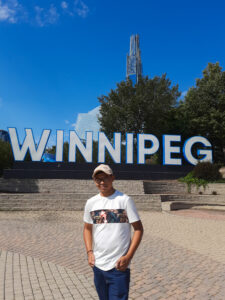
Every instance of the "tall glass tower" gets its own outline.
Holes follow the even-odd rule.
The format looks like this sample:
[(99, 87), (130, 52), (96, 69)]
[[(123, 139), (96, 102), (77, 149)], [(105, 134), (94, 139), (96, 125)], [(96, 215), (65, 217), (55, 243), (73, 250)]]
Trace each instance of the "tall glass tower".
[(136, 35), (132, 35), (130, 38), (130, 51), (128, 55), (127, 53), (127, 63), (126, 76), (127, 80), (128, 78), (132, 80), (135, 85), (137, 83), (139, 78), (142, 74), (142, 66), (140, 54), (139, 41), (139, 36), (137, 33)]

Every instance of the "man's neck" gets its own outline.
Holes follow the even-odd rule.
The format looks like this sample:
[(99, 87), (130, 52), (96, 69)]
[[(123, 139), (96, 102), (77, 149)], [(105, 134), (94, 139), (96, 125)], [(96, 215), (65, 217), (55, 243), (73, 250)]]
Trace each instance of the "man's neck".
[(108, 192), (105, 193), (103, 192), (104, 193), (100, 192), (100, 195), (104, 197), (108, 197), (112, 195), (113, 193), (114, 195), (115, 189), (113, 188)]

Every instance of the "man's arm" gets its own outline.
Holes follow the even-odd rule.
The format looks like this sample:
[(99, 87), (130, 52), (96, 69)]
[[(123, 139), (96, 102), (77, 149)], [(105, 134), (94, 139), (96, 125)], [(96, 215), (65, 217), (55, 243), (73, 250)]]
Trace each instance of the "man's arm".
[(140, 221), (136, 221), (138, 222), (131, 223), (134, 229), (134, 232), (130, 246), (126, 255), (122, 256), (117, 262), (116, 264), (116, 268), (121, 271), (125, 271), (134, 255), (141, 241), (143, 234), (144, 230), (143, 229), (142, 222)]
[(92, 230), (93, 224), (85, 223), (84, 224), (83, 236), (87, 253), (88, 257), (88, 264), (92, 267), (94, 267), (95, 259), (93, 252), (92, 243)]

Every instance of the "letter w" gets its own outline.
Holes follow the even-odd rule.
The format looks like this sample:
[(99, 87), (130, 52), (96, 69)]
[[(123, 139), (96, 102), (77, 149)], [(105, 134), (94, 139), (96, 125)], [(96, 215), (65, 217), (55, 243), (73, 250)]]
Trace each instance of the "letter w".
[(47, 143), (51, 130), (43, 130), (41, 138), (38, 146), (36, 150), (36, 148), (33, 136), (32, 129), (25, 129), (26, 133), (26, 136), (21, 147), (20, 147), (17, 134), (16, 128), (8, 128), (13, 152), (15, 161), (23, 161), (28, 150), (29, 149), (32, 161), (40, 161), (41, 159)]

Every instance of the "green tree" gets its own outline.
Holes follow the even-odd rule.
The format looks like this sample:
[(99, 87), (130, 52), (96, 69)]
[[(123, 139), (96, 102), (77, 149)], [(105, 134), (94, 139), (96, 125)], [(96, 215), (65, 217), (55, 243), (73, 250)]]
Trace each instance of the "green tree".
[(214, 156), (214, 160), (217, 162), (224, 162), (225, 158), (223, 150), (225, 147), (225, 73), (219, 65), (219, 63), (214, 64), (210, 62), (203, 72), (203, 78), (196, 80), (196, 86), (189, 89), (184, 102), (180, 107), (180, 115), (186, 125), (186, 134), (195, 135), (201, 135), (207, 138), (212, 143)]
[(166, 74), (164, 74), (160, 77), (155, 77), (151, 79), (147, 77), (142, 77), (136, 85), (133, 85), (131, 80), (121, 82), (117, 84), (117, 88), (115, 90), (111, 90), (108, 95), (104, 95), (98, 98), (101, 104), (99, 122), (100, 122), (101, 130), (105, 132), (107, 136), (111, 139), (113, 138), (113, 132), (121, 132), (124, 140), (126, 132), (135, 133), (151, 133), (158, 136), (168, 131), (168, 114), (175, 105), (177, 99), (180, 95), (177, 85), (171, 87), (171, 81), (166, 78)]
[(2, 175), (3, 169), (10, 168), (11, 168), (14, 160), (12, 151), (10, 143), (6, 142), (4, 142), (0, 140), (0, 176)]
[[(178, 89), (178, 85), (174, 86), (171, 86), (171, 82), (164, 73), (161, 77), (148, 78), (148, 76), (140, 78), (138, 84), (134, 85), (131, 80), (123, 81), (117, 84), (117, 88), (115, 90), (111, 90), (108, 95), (104, 95), (98, 98), (101, 105), (99, 120), (102, 131), (112, 140), (114, 132), (121, 132), (123, 142), (125, 139), (125, 135), (127, 132), (132, 133), (150, 133), (156, 135), (160, 140), (162, 134), (169, 132), (170, 128), (169, 122), (171, 117), (171, 113), (175, 108), (177, 100), (180, 95)], [(136, 146), (134, 146), (134, 160), (136, 160), (137, 152)], [(158, 152), (158, 162), (160, 162), (161, 154), (161, 146)], [(125, 161), (124, 149), (123, 152), (123, 157), (122, 161)], [(136, 139), (133, 143), (136, 144)]]

